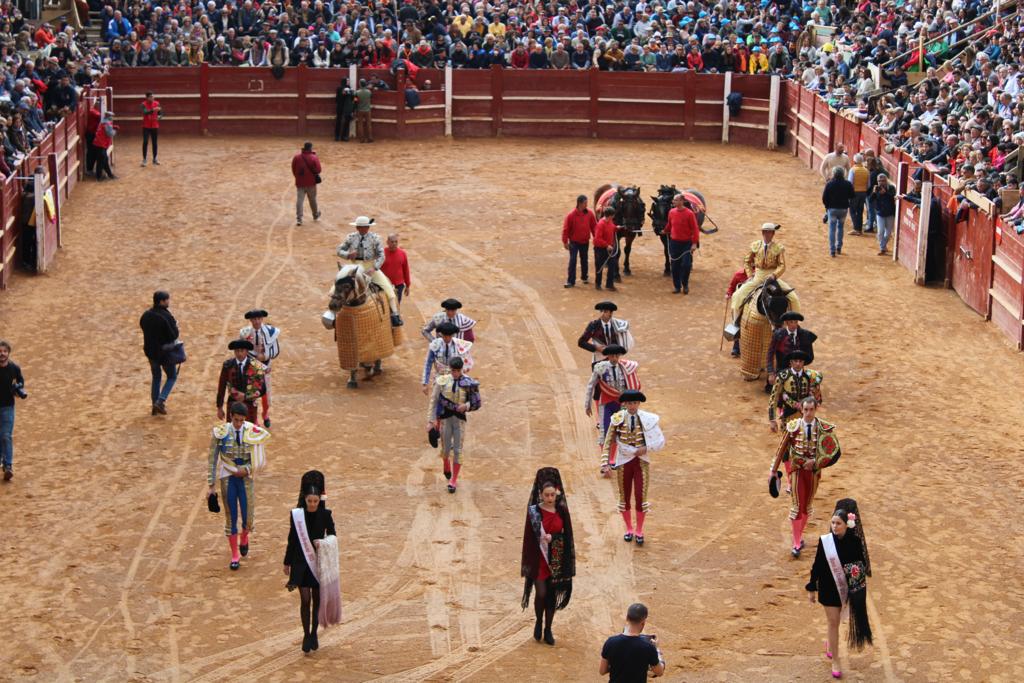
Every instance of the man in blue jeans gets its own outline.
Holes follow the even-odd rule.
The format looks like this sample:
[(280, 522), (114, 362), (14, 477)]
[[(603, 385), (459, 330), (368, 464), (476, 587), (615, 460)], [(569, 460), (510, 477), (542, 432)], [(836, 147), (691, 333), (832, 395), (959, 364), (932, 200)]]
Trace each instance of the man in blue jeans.
[(11, 346), (6, 340), (0, 340), (0, 463), (3, 469), (3, 481), (10, 481), (13, 476), (13, 432), (15, 417), (14, 396), (24, 399), (28, 396), (24, 391), (24, 380), (19, 366), (10, 360)]
[(597, 222), (594, 213), (587, 208), (587, 195), (578, 195), (575, 208), (567, 214), (563, 223), (562, 240), (564, 248), (569, 251), (569, 261), (565, 288), (575, 287), (577, 257), (581, 262), (581, 268), (582, 282), (587, 284), (589, 271), (589, 243), (594, 234)]
[[(169, 310), (170, 294), (165, 291), (156, 291), (153, 295), (153, 306), (142, 314), (140, 322), (144, 338), (144, 352), (149, 362), (152, 375), (151, 391), (152, 415), (166, 414), (166, 402), (177, 380), (178, 366), (167, 361), (168, 350), (178, 341), (179, 333), (176, 321)], [(161, 390), (162, 372), (167, 377)]]
[(836, 166), (832, 172), (832, 177), (826, 185), (823, 191), (822, 200), (827, 213), (829, 237), (829, 245), (830, 255), (834, 257), (842, 253), (845, 220), (855, 193), (852, 184), (846, 178), (846, 171), (842, 166)]

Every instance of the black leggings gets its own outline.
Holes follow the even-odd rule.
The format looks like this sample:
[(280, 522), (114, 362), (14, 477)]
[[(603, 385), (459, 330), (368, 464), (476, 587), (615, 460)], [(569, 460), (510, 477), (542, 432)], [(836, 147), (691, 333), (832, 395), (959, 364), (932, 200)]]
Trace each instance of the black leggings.
[(551, 588), (549, 579), (535, 581), (535, 593), (534, 606), (536, 619), (539, 623), (543, 615), (545, 629), (550, 630), (552, 626), (555, 610), (555, 593)]
[(152, 128), (143, 128), (143, 160), (145, 161), (147, 157), (149, 139), (152, 139), (152, 143), (153, 153), (152, 157), (154, 161), (157, 160), (158, 152), (158, 129)]
[(318, 628), (318, 614), (320, 602), (320, 593), (319, 588), (300, 587), (300, 617), (304, 633), (307, 636), (316, 633)]

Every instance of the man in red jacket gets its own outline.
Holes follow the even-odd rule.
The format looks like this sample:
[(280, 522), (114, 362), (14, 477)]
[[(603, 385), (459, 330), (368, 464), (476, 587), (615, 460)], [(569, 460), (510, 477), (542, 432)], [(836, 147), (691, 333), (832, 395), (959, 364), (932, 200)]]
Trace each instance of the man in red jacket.
[(688, 294), (689, 289), (688, 285), (690, 273), (692, 268), (692, 255), (699, 247), (699, 229), (694, 212), (685, 205), (685, 199), (682, 194), (677, 194), (673, 199), (673, 208), (669, 211), (666, 229), (669, 235), (668, 248), (674, 289), (672, 293), (679, 294), (681, 287), (684, 294)]
[(85, 131), (86, 151), (86, 169), (85, 173), (88, 175), (94, 175), (98, 157), (97, 151), (94, 145), (97, 130), (101, 120), (101, 113), (97, 101), (93, 101), (88, 111)]
[(384, 261), (380, 269), (392, 284), (395, 290), (398, 302), (402, 303), (403, 293), (408, 293), (411, 286), (411, 280), (406, 252), (399, 247), (399, 236), (396, 232), (388, 235), (386, 247), (384, 251)]
[(296, 225), (302, 226), (304, 199), (307, 196), (314, 220), (318, 220), (321, 215), (317, 203), (317, 185), (320, 180), (321, 164), (313, 148), (313, 142), (305, 142), (301, 152), (295, 155), (292, 160), (292, 172), (295, 180), (296, 192)]
[(160, 165), (157, 157), (158, 153), (158, 140), (159, 120), (162, 115), (162, 109), (158, 100), (154, 98), (154, 93), (150, 91), (145, 93), (145, 98), (140, 105), (142, 113), (143, 157), (141, 166), (145, 167), (147, 163), (148, 144), (151, 139), (153, 151), (152, 158), (154, 165)]
[(588, 200), (586, 195), (578, 195), (576, 204), (576, 208), (567, 214), (563, 223), (562, 240), (564, 248), (569, 251), (568, 277), (564, 288), (571, 288), (575, 286), (577, 257), (581, 260), (582, 282), (587, 284), (589, 265), (588, 260), (590, 239), (594, 234), (596, 227), (596, 216), (587, 207)]
[(593, 240), (595, 261), (595, 286), (597, 290), (602, 290), (602, 274), (606, 274), (606, 288), (610, 291), (616, 291), (615, 282), (618, 275), (618, 253), (616, 235), (616, 226), (612, 218), (615, 209), (607, 205), (603, 211), (603, 216), (596, 226)]

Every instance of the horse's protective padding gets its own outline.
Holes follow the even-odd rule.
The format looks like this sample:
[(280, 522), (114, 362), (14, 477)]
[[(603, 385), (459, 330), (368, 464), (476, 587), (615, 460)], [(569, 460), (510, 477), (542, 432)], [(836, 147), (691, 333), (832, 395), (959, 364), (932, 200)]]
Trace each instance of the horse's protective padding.
[(766, 366), (767, 354), (772, 334), (772, 327), (770, 321), (758, 311), (755, 297), (748, 301), (741, 316), (740, 325), (740, 343), (741, 359), (740, 372), (744, 379), (750, 381), (756, 380)]
[(361, 364), (372, 363), (378, 360), (389, 357), (394, 353), (395, 341), (390, 320), (390, 312), (386, 296), (381, 291), (370, 295), (364, 304), (354, 307), (344, 306), (336, 313), (335, 330), (340, 368), (347, 370), (356, 370)]

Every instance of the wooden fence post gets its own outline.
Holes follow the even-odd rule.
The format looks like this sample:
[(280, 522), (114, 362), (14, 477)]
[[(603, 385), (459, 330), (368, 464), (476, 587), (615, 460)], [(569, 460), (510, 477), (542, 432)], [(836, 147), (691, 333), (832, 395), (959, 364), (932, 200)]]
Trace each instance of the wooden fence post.
[(722, 111), (722, 143), (726, 145), (729, 141), (729, 126), (730, 114), (728, 104), (728, 98), (732, 91), (732, 72), (726, 71), (724, 77)]
[(444, 74), (445, 81), (444, 85), (445, 91), (445, 137), (452, 137), (452, 120), (453, 98), (453, 70), (450, 63), (446, 63)]
[[(770, 97), (768, 123), (768, 131), (767, 148), (774, 151), (778, 145), (778, 137), (777, 133), (778, 125), (778, 117), (779, 109), (781, 104), (780, 99), (781, 78), (777, 75), (771, 76)], [(791, 134), (795, 135), (796, 131), (792, 131)]]

